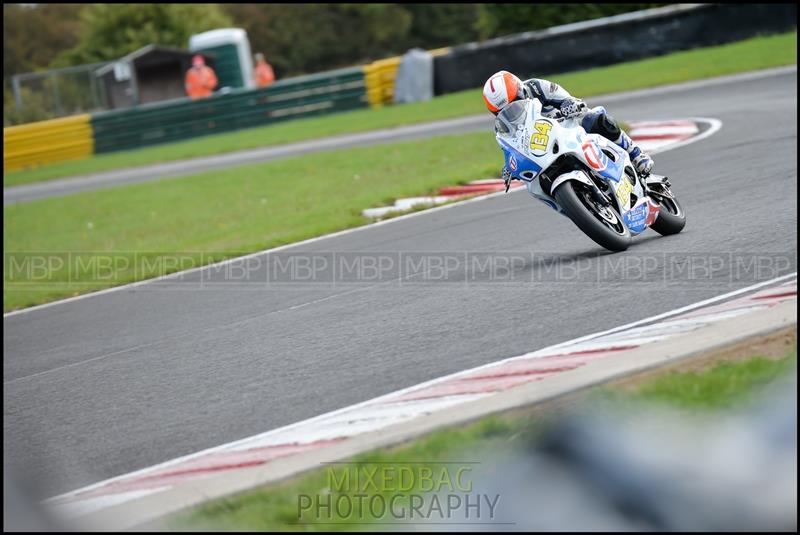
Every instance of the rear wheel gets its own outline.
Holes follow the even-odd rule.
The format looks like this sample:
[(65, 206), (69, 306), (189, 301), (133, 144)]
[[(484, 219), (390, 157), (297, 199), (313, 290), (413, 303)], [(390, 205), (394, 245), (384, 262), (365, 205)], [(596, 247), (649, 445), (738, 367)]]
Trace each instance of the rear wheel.
[(655, 221), (650, 227), (661, 235), (669, 235), (676, 234), (682, 231), (686, 222), (685, 213), (682, 207), (672, 193), (668, 184), (659, 184), (651, 186), (650, 198), (660, 205), (660, 209), (659, 214)]
[(616, 210), (611, 205), (603, 205), (597, 202), (588, 186), (578, 181), (568, 180), (559, 186), (555, 192), (554, 196), (566, 214), (587, 236), (600, 245), (612, 251), (625, 251), (631, 243), (631, 233)]

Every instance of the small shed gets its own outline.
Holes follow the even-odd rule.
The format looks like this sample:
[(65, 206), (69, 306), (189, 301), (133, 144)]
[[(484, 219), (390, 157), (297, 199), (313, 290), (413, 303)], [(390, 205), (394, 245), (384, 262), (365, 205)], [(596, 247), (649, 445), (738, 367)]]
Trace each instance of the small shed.
[[(109, 109), (129, 107), (135, 105), (186, 97), (184, 85), (185, 72), (191, 67), (191, 60), (194, 53), (184, 49), (150, 44), (98, 69), (94, 73), (104, 90), (106, 103)], [(208, 54), (200, 53), (205, 58), (207, 66), (214, 67), (214, 57)]]

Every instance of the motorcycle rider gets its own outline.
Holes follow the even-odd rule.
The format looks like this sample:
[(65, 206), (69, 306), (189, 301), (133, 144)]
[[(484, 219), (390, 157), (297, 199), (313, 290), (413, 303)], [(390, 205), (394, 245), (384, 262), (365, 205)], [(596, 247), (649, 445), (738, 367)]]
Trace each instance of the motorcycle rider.
[[(506, 106), (515, 100), (536, 98), (542, 103), (542, 115), (549, 118), (559, 118), (580, 117), (583, 128), (589, 133), (599, 134), (613, 142), (628, 152), (633, 164), (641, 176), (649, 176), (654, 164), (652, 158), (640, 149), (636, 143), (620, 128), (615, 120), (608, 115), (604, 107), (588, 108), (582, 100), (571, 96), (566, 90), (555, 83), (547, 80), (534, 78), (524, 81), (508, 71), (501, 70), (490, 77), (484, 85), (483, 94), (484, 101), (489, 111), (496, 115)], [(510, 178), (510, 173), (504, 166), (502, 176), (507, 183)]]

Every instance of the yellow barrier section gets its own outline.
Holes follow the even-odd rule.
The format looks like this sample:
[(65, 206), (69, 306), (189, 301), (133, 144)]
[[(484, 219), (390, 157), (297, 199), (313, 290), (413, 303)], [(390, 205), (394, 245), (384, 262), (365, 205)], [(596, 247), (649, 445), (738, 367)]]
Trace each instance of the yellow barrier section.
[(87, 158), (93, 154), (94, 144), (89, 113), (69, 117), (38, 122), (4, 128), (4, 172), (18, 170), (61, 161)]
[(393, 103), (396, 74), (402, 57), (395, 57), (376, 61), (364, 67), (365, 81), (368, 101), (371, 107), (379, 107), (385, 104)]

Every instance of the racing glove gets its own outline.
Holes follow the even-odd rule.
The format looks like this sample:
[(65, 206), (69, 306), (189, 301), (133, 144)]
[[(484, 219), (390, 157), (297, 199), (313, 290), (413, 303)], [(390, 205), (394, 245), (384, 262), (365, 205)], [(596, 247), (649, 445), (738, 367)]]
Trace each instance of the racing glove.
[(560, 111), (565, 118), (573, 117), (582, 113), (587, 107), (585, 103), (581, 99), (572, 98), (570, 99), (565, 99), (562, 103), (560, 107)]

